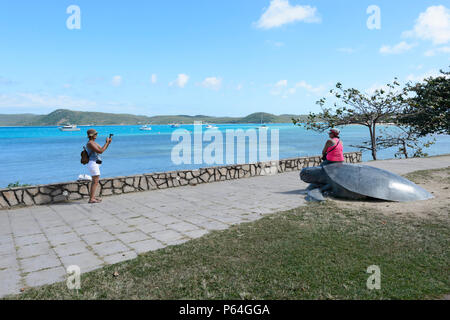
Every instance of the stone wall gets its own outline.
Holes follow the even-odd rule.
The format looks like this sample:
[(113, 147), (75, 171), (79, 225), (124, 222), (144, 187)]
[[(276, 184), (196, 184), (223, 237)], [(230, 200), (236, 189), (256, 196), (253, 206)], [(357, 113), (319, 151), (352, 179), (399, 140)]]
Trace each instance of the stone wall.
[[(316, 166), (321, 163), (321, 156), (286, 159), (276, 161), (237, 165), (202, 168), (195, 170), (189, 170), (146, 174), (131, 176), (100, 179), (100, 186), (97, 191), (99, 196), (107, 196), (117, 194), (163, 189), (167, 188), (236, 179), (267, 175), (299, 170), (306, 167)], [(18, 206), (25, 206), (40, 205), (81, 199), (89, 197), (90, 182), (72, 182), (5, 189), (0, 189), (0, 210)], [(362, 156), (360, 152), (344, 153), (347, 164), (361, 162)]]

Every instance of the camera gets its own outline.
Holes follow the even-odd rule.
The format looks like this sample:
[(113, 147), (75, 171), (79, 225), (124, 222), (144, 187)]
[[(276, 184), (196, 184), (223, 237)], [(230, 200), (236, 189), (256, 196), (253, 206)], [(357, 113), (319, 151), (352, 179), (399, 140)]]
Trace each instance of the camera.
[(114, 135), (115, 134), (110, 134), (109, 136), (110, 140)]

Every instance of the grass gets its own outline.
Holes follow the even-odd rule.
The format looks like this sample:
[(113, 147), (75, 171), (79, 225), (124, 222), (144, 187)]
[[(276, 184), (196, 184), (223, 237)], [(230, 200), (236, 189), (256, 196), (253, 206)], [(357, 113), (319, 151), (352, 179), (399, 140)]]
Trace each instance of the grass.
[(21, 187), (32, 186), (29, 184), (22, 184), (18, 181), (14, 183), (9, 183), (7, 187), (8, 188), (12, 188)]
[[(20, 295), (8, 297), (14, 299), (428, 299), (439, 298), (450, 292), (450, 253), (450, 227), (448, 219), (438, 220), (385, 216), (373, 211), (340, 208), (331, 202), (323, 204), (313, 204), (293, 210), (268, 216), (255, 222), (234, 226), (227, 230), (215, 232), (183, 244), (140, 255), (136, 259), (113, 265), (82, 275), (81, 288), (78, 292), (68, 290), (63, 283), (28, 289)], [(378, 265), (381, 270), (381, 290), (368, 290), (365, 283), (370, 275), (366, 271), (370, 265)]]

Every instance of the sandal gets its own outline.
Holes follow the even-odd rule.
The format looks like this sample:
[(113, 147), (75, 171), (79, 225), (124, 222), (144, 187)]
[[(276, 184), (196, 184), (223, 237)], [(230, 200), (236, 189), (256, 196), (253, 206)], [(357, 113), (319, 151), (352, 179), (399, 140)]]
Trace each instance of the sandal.
[(96, 199), (92, 200), (89, 200), (88, 204), (89, 203), (99, 203), (102, 201), (99, 201)]
[(95, 200), (99, 201), (97, 202), (102, 202), (102, 199), (100, 198), (95, 198)]

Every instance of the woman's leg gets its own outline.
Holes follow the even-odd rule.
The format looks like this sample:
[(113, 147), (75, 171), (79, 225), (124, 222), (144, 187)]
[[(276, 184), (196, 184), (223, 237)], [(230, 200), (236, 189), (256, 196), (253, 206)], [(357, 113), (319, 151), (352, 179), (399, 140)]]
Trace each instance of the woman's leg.
[(90, 194), (90, 198), (89, 202), (99, 202), (95, 197), (95, 193), (98, 185), (99, 183), (99, 177), (101, 176), (92, 176), (92, 180)]

